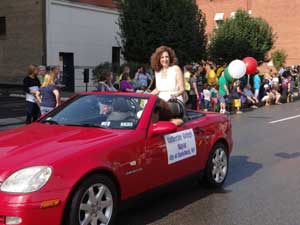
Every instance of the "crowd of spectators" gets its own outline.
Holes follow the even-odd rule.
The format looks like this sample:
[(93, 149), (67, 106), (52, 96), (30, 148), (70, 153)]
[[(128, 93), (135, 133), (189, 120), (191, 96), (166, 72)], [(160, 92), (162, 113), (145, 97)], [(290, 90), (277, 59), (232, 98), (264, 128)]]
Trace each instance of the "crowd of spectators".
[[(300, 66), (295, 66), (286, 68), (282, 68), (277, 72), (274, 70), (270, 69), (266, 72), (261, 72), (257, 70), (255, 74), (251, 75), (246, 75), (238, 80), (227, 81), (223, 72), (226, 65), (215, 65), (210, 62), (201, 62), (203, 63), (193, 65), (193, 70), (192, 74), (195, 74), (199, 96), (199, 108), (205, 111), (213, 111), (223, 113), (230, 112), (234, 112), (238, 114), (242, 113), (241, 108), (256, 108), (260, 106), (269, 106), (273, 104), (279, 104), (293, 102), (294, 94), (300, 91), (299, 86)], [(193, 79), (188, 80), (185, 76), (185, 82), (195, 83)], [(194, 108), (193, 103), (188, 102), (187, 107)]]
[[(185, 91), (189, 97), (185, 107), (195, 110), (213, 111), (223, 113), (234, 112), (238, 114), (242, 113), (242, 108), (256, 108), (260, 106), (269, 106), (273, 104), (279, 104), (292, 102), (295, 91), (299, 92), (300, 90), (298, 83), (300, 72), (300, 66), (295, 66), (287, 68), (281, 68), (278, 72), (271, 69), (266, 72), (257, 71), (254, 75), (246, 75), (239, 80), (232, 80), (232, 82), (227, 81), (223, 73), (226, 65), (216, 65), (211, 62), (203, 62), (184, 66), (183, 71)], [(125, 67), (120, 75), (116, 76), (113, 82), (113, 77), (111, 72), (103, 74), (96, 86), (98, 91), (113, 91), (136, 92), (143, 92), (150, 93), (155, 87), (155, 77), (152, 71), (141, 66), (130, 76), (130, 67)], [(299, 90), (297, 91), (296, 86)]]

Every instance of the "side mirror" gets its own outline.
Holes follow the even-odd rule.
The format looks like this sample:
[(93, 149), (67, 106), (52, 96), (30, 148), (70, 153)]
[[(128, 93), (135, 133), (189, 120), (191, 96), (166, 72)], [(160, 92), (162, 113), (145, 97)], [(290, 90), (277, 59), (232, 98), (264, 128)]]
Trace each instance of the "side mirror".
[(177, 126), (171, 122), (167, 121), (160, 121), (155, 124), (153, 124), (152, 134), (155, 135), (163, 134), (172, 133), (177, 131)]

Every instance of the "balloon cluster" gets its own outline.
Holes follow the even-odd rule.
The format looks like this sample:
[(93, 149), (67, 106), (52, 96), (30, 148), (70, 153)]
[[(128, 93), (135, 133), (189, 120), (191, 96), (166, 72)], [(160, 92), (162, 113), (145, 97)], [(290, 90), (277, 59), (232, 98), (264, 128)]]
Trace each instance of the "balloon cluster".
[(233, 60), (229, 65), (229, 66), (225, 68), (224, 73), (225, 78), (228, 82), (232, 82), (234, 79), (238, 79), (242, 78), (245, 74), (250, 74), (248, 75), (255, 73), (257, 69), (257, 61), (252, 57), (247, 57), (242, 60)]

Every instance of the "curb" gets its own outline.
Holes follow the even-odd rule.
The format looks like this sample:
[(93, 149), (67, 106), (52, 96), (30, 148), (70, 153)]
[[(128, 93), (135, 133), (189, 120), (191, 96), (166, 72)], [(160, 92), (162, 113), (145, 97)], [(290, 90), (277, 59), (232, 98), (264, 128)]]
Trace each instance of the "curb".
[[(21, 94), (10, 94), (7, 96), (11, 97), (14, 97), (25, 98), (25, 95)], [(61, 100), (64, 101), (68, 100), (70, 97), (61, 97)], [(1, 96), (4, 96), (2, 95), (4, 94), (0, 93)]]

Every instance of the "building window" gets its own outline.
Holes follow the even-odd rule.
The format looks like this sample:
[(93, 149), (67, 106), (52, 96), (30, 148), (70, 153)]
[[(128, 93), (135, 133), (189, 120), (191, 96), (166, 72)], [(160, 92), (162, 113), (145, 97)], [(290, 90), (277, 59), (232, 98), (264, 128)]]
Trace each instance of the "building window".
[(230, 18), (234, 18), (236, 13), (237, 12), (231, 12), (230, 17)]
[(223, 22), (224, 20), (224, 13), (216, 13), (214, 19), (214, 20), (216, 24), (217, 29)]
[(0, 35), (5, 35), (6, 33), (6, 17), (0, 17)]

